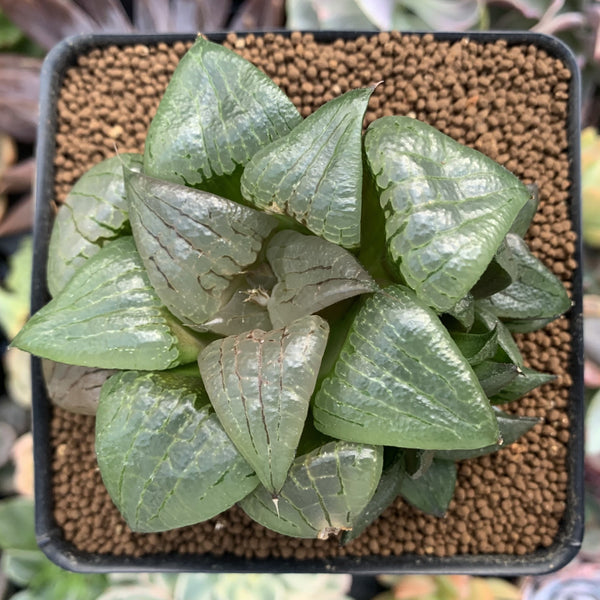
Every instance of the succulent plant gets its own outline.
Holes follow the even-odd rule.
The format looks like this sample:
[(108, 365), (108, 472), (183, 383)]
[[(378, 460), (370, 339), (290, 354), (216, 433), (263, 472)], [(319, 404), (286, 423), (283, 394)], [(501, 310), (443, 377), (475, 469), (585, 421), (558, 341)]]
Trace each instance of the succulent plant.
[(374, 120), (363, 136), (363, 120), (373, 88), (353, 90), (325, 104), (304, 121), (288, 98), (264, 73), (224, 47), (199, 38), (178, 66), (149, 129), (144, 156), (112, 157), (84, 174), (57, 218), (50, 245), (48, 280), (53, 299), (29, 320), (12, 344), (44, 358), (87, 367), (119, 370), (103, 383), (96, 419), (96, 451), (101, 474), (112, 499), (134, 531), (161, 531), (209, 519), (236, 503), (257, 522), (285, 535), (323, 538), (343, 532), (345, 541), (357, 535), (399, 495), (424, 511), (442, 515), (453, 495), (457, 461), (505, 448), (538, 422), (534, 419), (513, 417), (494, 406), (513, 400), (552, 378), (526, 368), (510, 331), (534, 331), (568, 310), (571, 301), (559, 280), (530, 252), (522, 238), (536, 209), (535, 195), (511, 173), (479, 152), (461, 145), (425, 123), (401, 115)]

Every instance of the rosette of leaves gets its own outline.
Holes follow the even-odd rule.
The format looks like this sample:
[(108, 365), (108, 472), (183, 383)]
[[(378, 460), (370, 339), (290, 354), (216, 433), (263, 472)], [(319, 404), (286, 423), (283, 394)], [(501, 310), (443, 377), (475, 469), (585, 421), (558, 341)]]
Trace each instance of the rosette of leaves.
[(302, 120), (291, 102), (263, 73), (224, 47), (199, 38), (176, 70), (148, 132), (145, 156), (114, 157), (85, 173), (57, 217), (49, 258), (55, 297), (31, 319), (12, 343), (41, 357), (84, 367), (117, 370), (103, 383), (96, 419), (96, 450), (101, 474), (113, 500), (134, 531), (159, 531), (205, 520), (237, 503), (256, 521), (285, 535), (324, 538), (343, 531), (344, 541), (355, 537), (400, 495), (420, 509), (441, 516), (453, 496), (457, 462), (507, 447), (538, 421), (512, 416), (493, 405), (509, 402), (553, 378), (526, 368), (510, 331), (532, 331), (568, 310), (570, 301), (560, 281), (531, 253), (522, 239), (537, 208), (536, 194), (500, 165), (421, 122), (402, 116), (378, 119), (363, 134), (363, 120), (373, 88), (351, 90)]

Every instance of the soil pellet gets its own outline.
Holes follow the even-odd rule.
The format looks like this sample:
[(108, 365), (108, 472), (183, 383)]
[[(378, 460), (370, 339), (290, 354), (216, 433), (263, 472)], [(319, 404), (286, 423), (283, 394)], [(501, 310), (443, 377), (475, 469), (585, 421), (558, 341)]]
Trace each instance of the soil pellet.
[[(231, 554), (247, 558), (278, 557), (304, 559), (343, 556), (416, 554), (443, 556), (492, 553), (529, 554), (554, 542), (565, 506), (568, 477), (565, 464), (569, 437), (567, 408), (571, 378), (567, 371), (571, 349), (568, 321), (563, 317), (540, 331), (515, 336), (528, 366), (557, 375), (553, 382), (504, 408), (509, 412), (542, 418), (542, 424), (509, 448), (482, 459), (459, 464), (457, 488), (446, 517), (424, 516), (399, 498), (357, 539), (341, 549), (337, 540), (296, 540), (263, 529), (236, 507), (206, 522), (157, 535), (131, 533), (105, 491), (94, 456), (94, 419), (54, 408), (51, 429), (54, 517), (65, 538), (82, 551), (134, 556), (163, 552)], [(277, 81), (305, 117), (327, 100), (354, 87), (378, 85), (369, 106), (366, 123), (387, 114), (406, 114), (428, 122), (460, 142), (469, 144), (509, 168), (526, 183), (537, 182), (541, 204), (527, 238), (534, 253), (568, 285), (575, 268), (575, 238), (567, 204), (570, 185), (566, 126), (569, 72), (562, 63), (533, 46), (509, 46), (503, 41), (479, 43), (465, 39), (454, 42), (437, 42), (433, 36), (402, 35), (396, 32), (361, 36), (354, 41), (316, 42), (311, 34), (293, 32), (289, 38), (268, 32), (264, 37), (228, 35), (224, 44), (252, 62)], [(143, 152), (145, 133), (175, 66), (191, 42), (94, 49), (67, 70), (60, 94), (54, 189), (56, 203), (62, 202), (80, 174), (99, 161), (118, 152)]]

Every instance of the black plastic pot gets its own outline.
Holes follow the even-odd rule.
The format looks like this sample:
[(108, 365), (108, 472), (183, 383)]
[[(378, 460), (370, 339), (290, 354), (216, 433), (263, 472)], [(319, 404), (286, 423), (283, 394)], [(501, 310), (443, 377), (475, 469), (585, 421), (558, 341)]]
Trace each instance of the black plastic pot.
[[(499, 554), (459, 555), (444, 558), (412, 555), (393, 556), (341, 557), (326, 560), (260, 559), (249, 560), (229, 555), (222, 556), (169, 554), (144, 556), (140, 558), (84, 553), (63, 539), (61, 530), (53, 519), (51, 480), (50, 409), (42, 378), (40, 360), (33, 358), (33, 430), (35, 441), (36, 531), (39, 545), (51, 560), (70, 570), (90, 572), (143, 571), (268, 572), (350, 572), (358, 574), (391, 573), (463, 573), (508, 576), (535, 574), (556, 570), (572, 559), (579, 549), (583, 531), (583, 365), (581, 269), (575, 272), (573, 283), (574, 304), (568, 315), (572, 337), (572, 356), (570, 371), (573, 382), (568, 410), (571, 426), (567, 465), (569, 480), (565, 514), (553, 546), (524, 556)], [(47, 250), (52, 221), (51, 204), (54, 176), (55, 135), (57, 127), (57, 101), (65, 71), (76, 62), (78, 56), (96, 47), (192, 40), (190, 35), (114, 36), (80, 36), (66, 40), (53, 49), (45, 61), (42, 73), (41, 110), (37, 149), (36, 214), (32, 296), (32, 310), (36, 311), (49, 300), (45, 282)], [(534, 45), (563, 62), (571, 71), (568, 105), (568, 149), (570, 165), (570, 215), (580, 239), (580, 166), (579, 162), (580, 110), (579, 76), (574, 57), (562, 43), (551, 37), (528, 33), (472, 33), (467, 36), (474, 41), (491, 42), (503, 39), (510, 45)], [(316, 32), (314, 37), (319, 41), (355, 38), (357, 33)], [(468, 37), (461, 33), (436, 33), (436, 40), (453, 41)], [(225, 33), (208, 36), (215, 41), (223, 41)], [(581, 248), (577, 247), (575, 259), (581, 265)]]

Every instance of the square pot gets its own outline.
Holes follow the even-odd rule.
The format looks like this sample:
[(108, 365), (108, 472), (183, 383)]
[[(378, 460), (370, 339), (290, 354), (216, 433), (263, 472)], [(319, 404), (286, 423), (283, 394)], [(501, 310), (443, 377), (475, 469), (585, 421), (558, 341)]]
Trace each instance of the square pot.
[[(461, 464), (455, 497), (446, 518), (424, 517), (399, 500), (354, 543), (341, 551), (334, 541), (300, 541), (270, 533), (265, 536), (235, 508), (203, 524), (161, 534), (131, 534), (104, 490), (93, 454), (93, 418), (72, 415), (49, 405), (38, 359), (33, 359), (33, 428), (35, 440), (36, 525), (39, 546), (56, 563), (70, 570), (92, 572), (145, 571), (418, 573), (422, 572), (515, 575), (540, 573), (558, 569), (575, 555), (582, 539), (583, 459), (582, 306), (580, 236), (579, 162), (580, 107), (578, 70), (571, 52), (554, 38), (530, 33), (413, 34), (301, 33), (287, 34), (211, 35), (209, 39), (227, 44), (263, 68), (283, 88), (306, 116), (316, 105), (349, 89), (382, 81), (371, 102), (367, 120), (386, 114), (408, 114), (429, 122), (446, 133), (483, 151), (525, 180), (540, 183), (541, 205), (527, 238), (534, 250), (569, 287), (574, 303), (570, 311), (539, 334), (517, 335), (523, 353), (534, 368), (554, 372), (558, 379), (509, 406), (512, 412), (543, 417), (543, 422), (514, 445), (493, 456)], [(94, 163), (116, 151), (141, 151), (146, 128), (176, 62), (194, 38), (183, 35), (83, 36), (64, 41), (51, 52), (44, 63), (37, 154), (36, 209), (32, 312), (47, 303), (46, 262), (54, 199), (62, 200), (78, 176)]]

